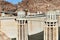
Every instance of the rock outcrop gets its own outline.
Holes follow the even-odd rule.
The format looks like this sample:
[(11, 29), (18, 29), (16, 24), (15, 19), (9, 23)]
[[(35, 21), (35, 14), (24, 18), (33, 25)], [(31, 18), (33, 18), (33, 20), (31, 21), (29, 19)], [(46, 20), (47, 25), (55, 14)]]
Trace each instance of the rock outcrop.
[(24, 0), (26, 1), (23, 0), (22, 2), (17, 5), (21, 7), (17, 7), (20, 9), (24, 9), (23, 10), (27, 9), (31, 12), (35, 12), (40, 11), (45, 12), (51, 10), (55, 10), (59, 9), (60, 11), (60, 0)]
[(12, 11), (16, 10), (16, 6), (6, 1), (0, 1), (0, 12), (5, 11)]

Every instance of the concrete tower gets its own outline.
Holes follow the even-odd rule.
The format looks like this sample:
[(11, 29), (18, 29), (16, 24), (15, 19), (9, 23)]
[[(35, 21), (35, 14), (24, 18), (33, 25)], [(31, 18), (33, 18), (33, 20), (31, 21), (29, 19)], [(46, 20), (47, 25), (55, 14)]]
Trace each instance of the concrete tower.
[(44, 32), (44, 40), (58, 40), (58, 25), (57, 21), (56, 12), (54, 11), (51, 11), (47, 12), (45, 23)]
[(28, 31), (27, 24), (27, 20), (24, 20), (18, 19), (18, 39), (16, 40), (28, 40), (28, 32), (27, 29)]

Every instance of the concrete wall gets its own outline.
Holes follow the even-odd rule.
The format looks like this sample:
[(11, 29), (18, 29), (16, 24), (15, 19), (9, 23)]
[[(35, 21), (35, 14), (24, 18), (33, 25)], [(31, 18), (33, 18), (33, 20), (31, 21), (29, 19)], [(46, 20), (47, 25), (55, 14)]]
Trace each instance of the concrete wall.
[(15, 20), (11, 19), (7, 20), (1, 20), (1, 29), (8, 37), (13, 38), (17, 37), (17, 22), (16, 24)]
[(60, 28), (60, 16), (58, 16), (58, 24)]
[[(18, 28), (17, 30), (18, 25), (16, 21), (13, 19), (8, 19), (6, 20), (1, 20), (1, 29), (8, 37), (13, 38), (17, 38), (18, 30), (17, 32)], [(33, 21), (28, 21), (28, 35), (32, 35), (43, 31), (44, 23), (45, 22)]]
[(28, 24), (28, 29), (29, 35), (32, 35), (43, 31), (44, 23), (45, 22), (33, 21), (29, 21)]

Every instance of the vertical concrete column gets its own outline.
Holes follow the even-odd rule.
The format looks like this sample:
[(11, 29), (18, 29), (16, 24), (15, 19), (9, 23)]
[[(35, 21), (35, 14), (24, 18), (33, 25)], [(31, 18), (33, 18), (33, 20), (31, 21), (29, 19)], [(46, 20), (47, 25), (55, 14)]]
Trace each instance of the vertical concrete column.
[(47, 31), (48, 33), (47, 28), (46, 26), (46, 40), (49, 40), (47, 39), (48, 37), (48, 36), (47, 33), (48, 35)]
[(56, 35), (56, 40), (59, 40), (58, 37), (59, 39), (58, 34), (58, 26), (57, 28), (56, 33), (57, 37)]
[(24, 20), (20, 20), (20, 34), (21, 32), (20, 36), (20, 40), (24, 40), (24, 31), (25, 33), (24, 29), (24, 25), (23, 27), (24, 24)]
[(44, 27), (44, 40), (46, 40), (46, 27)]
[(53, 40), (56, 40), (56, 28), (54, 26), (53, 31), (54, 36), (53, 34)]
[(53, 30), (53, 35), (54, 33), (53, 37), (53, 40), (58, 40), (58, 27), (54, 27)]
[(44, 40), (49, 40), (49, 28), (45, 27), (44, 28)]
[(27, 20), (18, 20), (18, 40), (28, 40), (28, 25)]
[[(45, 24), (44, 31), (44, 40), (49, 40), (49, 29), (47, 25), (46, 26)], [(44, 23), (46, 24), (46, 22)]]
[(48, 32), (49, 36), (49, 40), (51, 40), (51, 27), (49, 27), (49, 34)]
[(18, 19), (18, 40), (20, 40), (20, 21)]
[(28, 40), (28, 23), (26, 19), (24, 23), (25, 27), (25, 40)]
[(45, 28), (48, 30), (46, 30), (47, 40), (49, 40), (49, 27)]
[(48, 35), (47, 31), (48, 33), (47, 27), (44, 27), (44, 40), (49, 40), (47, 38), (48, 36), (47, 33)]
[(50, 27), (50, 40), (53, 40), (53, 27), (54, 26)]

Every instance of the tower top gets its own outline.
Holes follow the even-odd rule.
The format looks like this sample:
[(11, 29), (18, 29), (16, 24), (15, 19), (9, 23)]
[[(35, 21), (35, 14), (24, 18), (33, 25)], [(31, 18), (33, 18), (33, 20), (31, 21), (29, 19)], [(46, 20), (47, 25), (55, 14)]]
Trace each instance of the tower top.
[(57, 18), (56, 17), (56, 13), (58, 12), (54, 11), (48, 11), (46, 16), (47, 18), (47, 20), (56, 20)]

